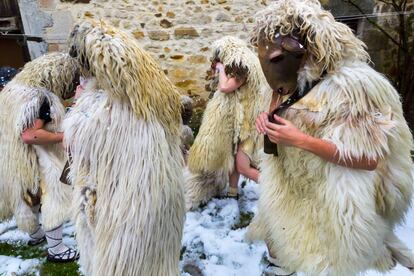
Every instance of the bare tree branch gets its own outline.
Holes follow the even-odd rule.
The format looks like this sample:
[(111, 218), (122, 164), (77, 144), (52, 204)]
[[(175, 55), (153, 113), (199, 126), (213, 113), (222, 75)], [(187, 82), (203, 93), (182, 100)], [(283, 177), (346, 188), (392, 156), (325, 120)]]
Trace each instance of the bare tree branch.
[(384, 0), (378, 0), (378, 2), (381, 2), (388, 5), (392, 5), (392, 2)]
[(348, 3), (355, 7), (368, 22), (373, 25), (380, 31), (396, 45), (399, 47), (401, 47), (401, 45), (398, 41), (394, 39), (392, 35), (390, 34), (377, 23), (373, 20), (366, 16), (366, 15), (362, 9), (361, 10), (360, 6), (351, 0), (343, 0), (343, 1)]
[(398, 3), (398, 0), (392, 0), (392, 4), (391, 5), (394, 9), (397, 12), (401, 12), (402, 10), (403, 2)]
[(396, 45), (397, 55), (396, 59), (394, 63), (396, 67), (393, 67), (391, 74), (393, 82), (395, 86), (402, 98), (403, 102), (403, 110), (405, 118), (406, 118), (411, 129), (414, 130), (414, 38), (409, 26), (411, 18), (410, 16), (406, 15), (407, 7), (412, 0), (376, 0), (377, 2), (385, 4), (384, 8), (392, 9), (397, 16), (398, 23), (392, 22), (392, 26), (381, 26), (374, 20), (367, 15), (357, 3), (357, 0), (343, 0), (341, 1), (354, 7), (372, 26), (378, 30)]
[(405, 0), (402, 2), (402, 10), (405, 11), (406, 11), (406, 10), (407, 6), (406, 8), (408, 2), (409, 1)]

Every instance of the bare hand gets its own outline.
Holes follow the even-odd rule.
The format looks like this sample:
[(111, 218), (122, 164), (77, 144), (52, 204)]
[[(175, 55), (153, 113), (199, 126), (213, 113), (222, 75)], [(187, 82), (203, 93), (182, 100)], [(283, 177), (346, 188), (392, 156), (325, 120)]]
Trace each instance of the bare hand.
[(89, 79), (87, 79), (80, 77), (80, 83), (76, 88), (75, 96), (74, 98), (75, 100), (79, 98), (84, 91), (85, 91), (87, 83), (89, 82)]
[(216, 72), (218, 73), (220, 71), (224, 71), (224, 66), (221, 62), (217, 62), (215, 66)]
[[(278, 124), (272, 123), (268, 121), (265, 124), (265, 132), (268, 136), (270, 141), (274, 143), (283, 145), (288, 146), (301, 147), (306, 141), (308, 136), (300, 130), (294, 125), (291, 122), (276, 115), (274, 115), (274, 118)], [(257, 126), (257, 119), (256, 124)]]
[(266, 134), (266, 124), (268, 121), (268, 113), (266, 112), (264, 112), (259, 115), (260, 116), (256, 119), (255, 126), (256, 124), (256, 128), (259, 134)]
[(76, 89), (74, 99), (78, 99), (81, 95), (85, 89), (82, 85), (83, 84), (81, 84), (77, 86)]

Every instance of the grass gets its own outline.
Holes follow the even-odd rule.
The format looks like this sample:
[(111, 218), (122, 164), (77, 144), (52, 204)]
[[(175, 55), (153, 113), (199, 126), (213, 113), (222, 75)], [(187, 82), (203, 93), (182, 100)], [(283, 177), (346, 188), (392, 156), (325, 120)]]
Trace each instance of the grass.
[(248, 226), (252, 220), (254, 216), (254, 213), (250, 212), (241, 212), (240, 215), (239, 221), (234, 225), (232, 226), (232, 230), (234, 230), (244, 228)]
[(74, 276), (81, 275), (78, 271), (79, 267), (77, 263), (76, 262), (68, 263), (55, 263), (47, 262), (48, 261), (44, 262), (40, 270), (40, 275), (43, 276)]
[(0, 255), (5, 255), (9, 256), (20, 257), (24, 259), (42, 258), (46, 257), (46, 253), (44, 249), (40, 246), (29, 246), (25, 244), (19, 243), (12, 243), (14, 244), (6, 243), (0, 243)]
[(77, 276), (81, 274), (78, 271), (79, 267), (77, 263), (74, 262), (70, 263), (54, 263), (46, 261), (46, 252), (43, 246), (29, 246), (25, 244), (19, 243), (0, 243), (0, 255), (6, 255), (8, 256), (19, 257), (23, 259), (31, 259), (35, 258), (42, 259), (41, 265), (39, 269), (41, 276)]

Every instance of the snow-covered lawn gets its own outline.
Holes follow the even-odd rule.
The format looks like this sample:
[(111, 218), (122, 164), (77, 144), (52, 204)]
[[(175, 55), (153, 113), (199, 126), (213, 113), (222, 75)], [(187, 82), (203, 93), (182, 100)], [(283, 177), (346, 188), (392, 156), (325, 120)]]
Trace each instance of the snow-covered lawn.
[[(204, 275), (221, 276), (253, 276), (260, 275), (263, 268), (263, 257), (266, 251), (265, 245), (261, 243), (250, 244), (244, 241), (244, 235), (246, 231), (246, 225), (257, 210), (256, 205), (258, 197), (258, 185), (249, 181), (240, 191), (242, 195), (238, 201), (230, 199), (214, 199), (205, 206), (193, 212), (187, 213), (183, 238), (182, 260), (180, 262), (180, 268), (184, 275), (190, 275), (185, 272), (197, 275), (194, 271), (201, 269)], [(0, 255), (0, 275), (24, 275), (29, 274), (34, 275), (39, 274), (39, 268), (45, 258), (34, 259)], [(25, 243), (29, 236), (17, 230), (14, 221), (0, 223), (0, 242), (17, 243)], [(407, 225), (399, 228), (397, 232), (398, 236), (414, 251), (414, 209), (411, 209), (407, 217)], [(71, 246), (75, 246), (73, 235), (75, 230), (73, 225), (66, 224), (64, 230), (64, 241)], [(406, 269), (398, 265), (389, 275), (402, 276), (413, 275)], [(371, 276), (382, 275), (371, 271), (366, 274)]]
[[(263, 263), (263, 257), (266, 251), (264, 243), (250, 244), (246, 243), (242, 238), (247, 228), (232, 230), (233, 225), (238, 222), (239, 214), (249, 212), (256, 213), (257, 210), (256, 205), (258, 197), (258, 185), (252, 182), (248, 183), (241, 191), (242, 195), (238, 203), (234, 200), (219, 200), (215, 199), (199, 211), (188, 213), (184, 231), (183, 247), (190, 248), (191, 254), (184, 253), (183, 263), (188, 259), (196, 260), (196, 262), (204, 271), (206, 276), (228, 276), (232, 275), (243, 276), (251, 276), (262, 275)], [(414, 210), (412, 207), (407, 217), (407, 224), (397, 229), (397, 234), (414, 252)], [(385, 275), (396, 276), (410, 276), (414, 275), (405, 268), (398, 265), (392, 272)], [(384, 275), (374, 271), (369, 271), (366, 275), (371, 276)], [(204, 252), (203, 259), (197, 258), (197, 252)]]

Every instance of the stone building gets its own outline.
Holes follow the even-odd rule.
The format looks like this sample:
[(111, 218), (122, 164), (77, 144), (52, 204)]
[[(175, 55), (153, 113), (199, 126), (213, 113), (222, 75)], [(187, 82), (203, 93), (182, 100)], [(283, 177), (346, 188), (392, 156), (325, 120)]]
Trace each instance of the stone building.
[[(203, 107), (209, 93), (205, 77), (210, 65), (210, 46), (213, 41), (225, 35), (233, 35), (247, 41), (253, 22), (253, 17), (256, 12), (271, 2), (270, 0), (112, 0), (71, 0), (0, 0), (0, 8), (10, 6), (18, 6), (20, 12), (14, 21), (22, 23), (16, 34), (25, 34), (37, 38), (42, 38), (41, 42), (23, 39), (26, 57), (33, 58), (46, 52), (65, 50), (67, 37), (72, 26), (77, 20), (86, 18), (101, 19), (129, 32), (138, 40), (139, 44), (155, 57), (171, 80), (183, 93), (194, 97), (198, 106)], [(383, 72), (389, 64), (384, 61), (384, 51), (389, 49), (383, 46), (388, 45), (387, 39), (371, 27), (359, 15), (358, 11), (346, 4), (344, 0), (321, 0), (323, 5), (352, 27), (356, 32), (368, 45), (375, 64)], [(359, 0), (358, 2), (365, 13), (370, 14), (379, 10), (376, 0)], [(7, 65), (4, 56), (9, 56), (5, 51), (1, 51), (6, 37), (0, 35), (0, 65)], [(0, 11), (0, 31), (4, 31), (7, 26), (7, 17)]]

